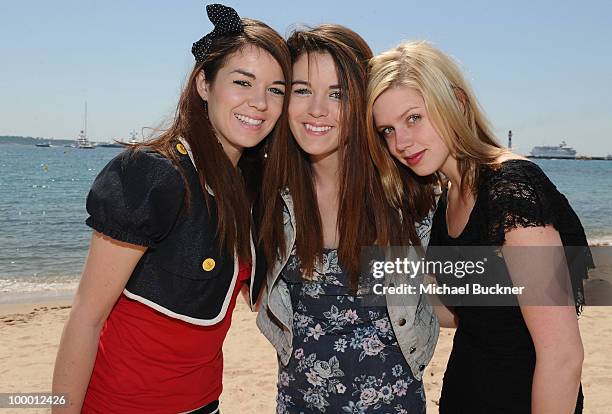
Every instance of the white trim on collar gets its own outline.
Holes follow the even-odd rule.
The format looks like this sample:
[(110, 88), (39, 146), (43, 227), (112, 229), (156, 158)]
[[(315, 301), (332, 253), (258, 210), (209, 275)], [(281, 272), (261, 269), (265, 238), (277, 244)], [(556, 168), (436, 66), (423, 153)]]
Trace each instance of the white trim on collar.
[[(197, 172), (197, 167), (194, 160), (193, 155), (193, 154), (187, 141), (182, 137), (178, 137), (178, 139), (185, 148), (187, 152), (192, 164), (196, 170)], [(214, 196), (214, 194), (212, 190), (208, 185), (209, 184), (205, 184), (205, 187), (207, 191), (210, 195)]]

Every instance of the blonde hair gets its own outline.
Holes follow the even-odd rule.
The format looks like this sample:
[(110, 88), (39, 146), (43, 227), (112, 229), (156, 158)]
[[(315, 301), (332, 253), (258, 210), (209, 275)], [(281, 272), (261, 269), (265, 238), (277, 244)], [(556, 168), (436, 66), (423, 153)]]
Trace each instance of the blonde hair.
[(475, 96), (455, 62), (448, 56), (425, 41), (407, 41), (394, 48), (370, 59), (367, 96), (368, 145), (373, 159), (381, 175), (387, 196), (393, 204), (399, 203), (404, 197), (404, 187), (396, 164), (375, 128), (372, 111), (376, 99), (387, 90), (396, 87), (407, 87), (415, 89), (423, 98), (425, 107), (434, 127), (449, 149), (450, 153), (457, 161), (462, 180), (461, 189), (477, 192), (480, 164), (495, 164), (500, 155), (509, 152), (497, 142), (490, 125)]

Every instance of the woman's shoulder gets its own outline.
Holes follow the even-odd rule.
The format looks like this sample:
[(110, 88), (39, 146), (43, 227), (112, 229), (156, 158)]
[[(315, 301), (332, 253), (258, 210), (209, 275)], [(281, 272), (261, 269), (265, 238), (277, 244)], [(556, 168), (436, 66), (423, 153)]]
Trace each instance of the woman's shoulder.
[(513, 158), (503, 160), (499, 163), (484, 166), (483, 171), (481, 191), (478, 196), (488, 200), (491, 205), (495, 204), (503, 206), (542, 208), (551, 203), (558, 191), (540, 167), (536, 163), (524, 158)]
[(107, 165), (103, 171), (108, 170), (113, 170), (121, 174), (129, 173), (139, 175), (135, 178), (143, 178), (143, 176), (150, 176), (153, 178), (160, 178), (177, 175), (178, 171), (177, 167), (172, 160), (153, 148), (146, 147), (140, 148), (129, 148), (123, 151), (111, 160)]
[(499, 163), (483, 167), (483, 173), (478, 199), (482, 212), (486, 218), (487, 226), (494, 245), (503, 244), (506, 232), (519, 227), (541, 227), (557, 223), (558, 210), (561, 206), (561, 195), (539, 166), (532, 161), (522, 158), (511, 158)]
[(483, 166), (481, 172), (481, 187), (486, 191), (483, 195), (493, 199), (502, 199), (519, 197), (522, 198), (532, 198), (537, 196), (543, 191), (557, 190), (540, 167), (535, 163), (525, 158), (509, 158), (495, 164), (487, 165)]
[(108, 163), (96, 178), (88, 195), (86, 206), (89, 216), (86, 223), (96, 230), (118, 240), (146, 246), (152, 246), (165, 235), (172, 226), (184, 202), (185, 189), (182, 177), (172, 161), (158, 152), (148, 149), (130, 149), (119, 154)]
[(170, 189), (169, 194), (186, 191), (182, 171), (183, 168), (180, 157), (177, 158), (178, 162), (174, 161), (169, 157), (150, 147), (141, 147), (139, 148), (128, 148), (112, 159), (101, 171), (94, 182), (93, 187), (102, 188), (111, 186), (121, 186), (127, 195), (135, 195), (157, 189)]
[(499, 170), (501, 175), (507, 178), (513, 176), (523, 180), (547, 178), (545, 174), (539, 165), (529, 159), (523, 158), (511, 158), (501, 161)]

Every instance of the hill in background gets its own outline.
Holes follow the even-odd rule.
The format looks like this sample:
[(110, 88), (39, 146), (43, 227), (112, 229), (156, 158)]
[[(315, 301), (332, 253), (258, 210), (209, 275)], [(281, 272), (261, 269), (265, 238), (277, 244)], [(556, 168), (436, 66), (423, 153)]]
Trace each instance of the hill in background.
[(70, 145), (75, 143), (75, 139), (68, 140), (66, 139), (59, 139), (36, 137), (10, 136), (0, 136), (0, 144), (11, 144), (34, 145), (40, 143), (48, 143), (59, 146), (64, 145)]

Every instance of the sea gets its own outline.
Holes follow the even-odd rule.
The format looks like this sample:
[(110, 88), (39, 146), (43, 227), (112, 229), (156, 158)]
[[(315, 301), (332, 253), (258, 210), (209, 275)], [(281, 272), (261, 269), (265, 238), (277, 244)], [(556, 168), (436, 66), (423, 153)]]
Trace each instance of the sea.
[[(11, 303), (38, 298), (68, 297), (76, 287), (82, 271), (92, 232), (84, 223), (88, 215), (85, 208), (86, 197), (93, 180), (105, 165), (123, 149), (117, 148), (78, 149), (69, 147), (41, 147), (13, 144), (1, 144), (0, 149), (0, 303)], [(612, 245), (612, 161), (576, 160), (534, 160), (568, 199), (582, 221), (590, 244), (595, 245)]]

